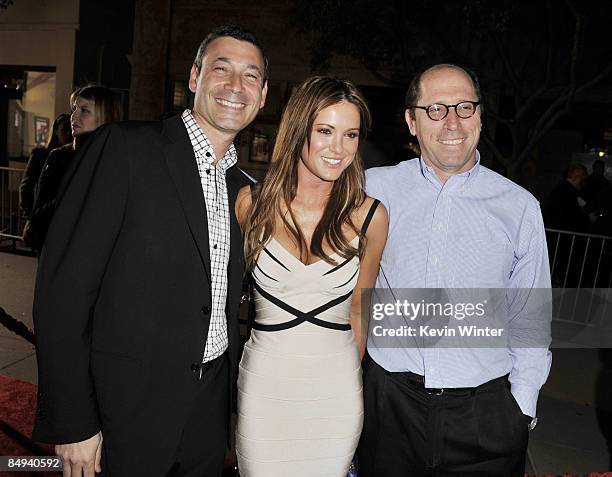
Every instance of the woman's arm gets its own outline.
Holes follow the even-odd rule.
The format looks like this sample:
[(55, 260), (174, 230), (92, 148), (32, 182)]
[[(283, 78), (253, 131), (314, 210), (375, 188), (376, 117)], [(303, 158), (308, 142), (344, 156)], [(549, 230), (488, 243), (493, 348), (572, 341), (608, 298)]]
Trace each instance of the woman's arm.
[(235, 207), (235, 211), (238, 222), (242, 230), (244, 231), (244, 226), (249, 213), (250, 213), (252, 204), (251, 190), (251, 186), (243, 186), (239, 191), (236, 200)]
[[(364, 356), (367, 338), (368, 325), (369, 321), (367, 312), (362, 317), (362, 290), (374, 288), (380, 265), (380, 261), (387, 238), (388, 228), (388, 217), (387, 210), (381, 202), (376, 209), (366, 233), (365, 249), (360, 264), (360, 269), (356, 286), (353, 293), (350, 311), (350, 321), (361, 358)], [(365, 203), (367, 211), (373, 201), (369, 200)]]

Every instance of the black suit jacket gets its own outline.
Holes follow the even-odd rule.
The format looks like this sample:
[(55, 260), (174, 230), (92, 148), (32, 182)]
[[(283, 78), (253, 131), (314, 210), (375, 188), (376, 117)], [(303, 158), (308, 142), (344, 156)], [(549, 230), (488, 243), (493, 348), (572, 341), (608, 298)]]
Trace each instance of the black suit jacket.
[[(210, 265), (206, 209), (193, 149), (180, 116), (156, 123), (123, 123), (104, 126), (78, 154), (70, 171), (41, 256), (35, 289), (34, 318), (39, 375), (39, 401), (33, 439), (44, 442), (59, 443), (82, 441), (103, 428), (106, 451), (142, 450), (162, 468), (173, 455), (198, 385), (198, 374), (193, 372), (190, 365), (201, 362), (208, 330), (211, 306)], [(243, 265), (241, 233), (233, 211), (238, 189), (250, 181), (234, 166), (227, 173), (231, 227), (231, 249), (228, 271), (227, 315), (232, 386), (237, 372), (239, 341), (238, 313)]]
[(580, 194), (567, 180), (564, 180), (554, 188), (548, 198), (544, 212), (544, 221), (547, 227), (556, 229), (580, 232), (587, 232), (590, 228), (590, 222), (587, 214), (579, 204), (578, 201)]

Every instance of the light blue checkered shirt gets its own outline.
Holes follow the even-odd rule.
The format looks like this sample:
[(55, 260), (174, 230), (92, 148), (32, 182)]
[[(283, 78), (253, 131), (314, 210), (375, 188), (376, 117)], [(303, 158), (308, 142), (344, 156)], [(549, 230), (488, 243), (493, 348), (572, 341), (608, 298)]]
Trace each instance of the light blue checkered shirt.
[[(389, 216), (389, 236), (381, 261), (382, 270), (377, 279), (377, 288), (494, 288), (515, 289), (550, 288), (550, 276), (544, 226), (538, 202), (531, 194), (514, 183), (480, 164), (478, 152), (476, 165), (467, 172), (452, 176), (443, 184), (432, 169), (419, 158), (406, 161), (391, 167), (374, 168), (367, 171), (367, 194), (380, 200), (386, 206)], [(512, 393), (524, 414), (535, 416), (538, 393), (549, 373), (552, 353), (543, 347), (505, 348), (376, 348), (371, 335), (368, 341), (368, 352), (379, 365), (391, 372), (409, 371), (425, 376), (425, 386), (432, 388), (473, 387), (509, 373)], [(513, 326), (521, 327), (522, 316), (520, 311), (511, 323), (510, 334)]]

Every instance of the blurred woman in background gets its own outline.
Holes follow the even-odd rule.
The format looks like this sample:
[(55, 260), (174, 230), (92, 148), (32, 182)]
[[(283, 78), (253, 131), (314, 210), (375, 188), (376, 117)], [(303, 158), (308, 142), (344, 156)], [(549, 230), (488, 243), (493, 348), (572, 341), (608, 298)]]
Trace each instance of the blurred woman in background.
[(47, 230), (54, 212), (61, 182), (67, 169), (75, 156), (76, 151), (80, 148), (90, 134), (102, 124), (121, 120), (121, 109), (116, 95), (108, 88), (98, 85), (88, 85), (74, 91), (70, 97), (70, 101), (72, 112), (70, 120), (73, 142), (52, 151), (47, 158), (39, 178), (36, 189), (36, 194), (29, 221), (30, 225), (27, 238), (24, 233), (24, 241), (35, 250), (41, 250), (43, 245)]
[(52, 150), (69, 143), (73, 140), (70, 123), (70, 115), (65, 113), (59, 115), (54, 122), (47, 143), (44, 147), (37, 147), (32, 150), (30, 157), (25, 168), (23, 177), (19, 188), (20, 200), (19, 205), (23, 215), (26, 219), (30, 218), (34, 202), (36, 185), (45, 162), (48, 156)]

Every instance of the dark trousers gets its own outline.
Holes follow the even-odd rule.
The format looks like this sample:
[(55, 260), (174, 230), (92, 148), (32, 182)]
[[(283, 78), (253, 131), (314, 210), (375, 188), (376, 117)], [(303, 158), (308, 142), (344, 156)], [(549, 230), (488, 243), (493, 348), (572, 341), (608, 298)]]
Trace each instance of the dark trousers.
[[(220, 357), (203, 366), (201, 379), (196, 383), (199, 387), (190, 408), (182, 429), (180, 441), (175, 450), (169, 450), (171, 456), (169, 460), (172, 464), (165, 468), (141, 468), (139, 463), (147, 453), (160, 452), (161, 449), (148, 449), (140, 447), (134, 456), (134, 462), (124, 466), (123, 460), (128, 458), (123, 451), (122, 461), (115, 460), (111, 465), (104, 447), (104, 443), (108, 444), (108, 440), (104, 441), (101, 462), (102, 472), (95, 477), (111, 477), (122, 476), (139, 477), (143, 476), (186, 477), (218, 477), (222, 475), (227, 438), (229, 411), (229, 365), (226, 353)], [(147, 433), (146, 429), (141, 431)]]
[(204, 369), (201, 381), (201, 389), (191, 409), (183, 431), (180, 444), (175, 457), (175, 463), (166, 477), (220, 477), (223, 471), (224, 459), (227, 442), (227, 438), (229, 411), (229, 367), (226, 353), (212, 362), (210, 366)]
[(425, 389), (413, 373), (392, 373), (383, 369), (366, 354), (363, 365), (365, 418), (363, 430), (358, 450), (359, 477), (448, 477), (452, 476), (471, 477), (523, 477), (528, 439), (528, 424), (531, 418), (523, 414), (510, 392), (507, 377), (498, 378), (473, 389), (452, 390), (446, 389), (439, 396)]

